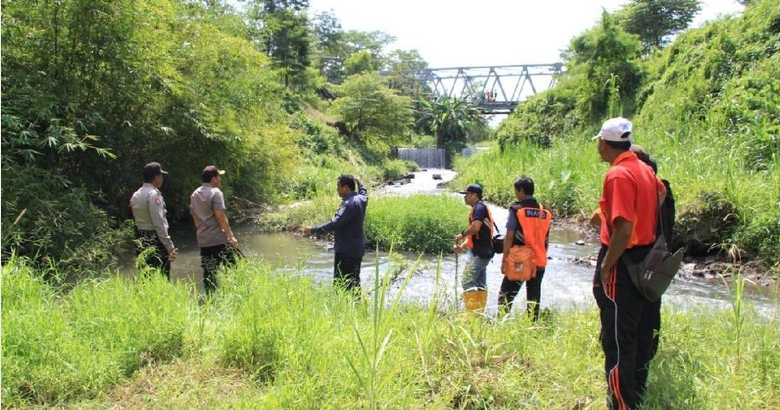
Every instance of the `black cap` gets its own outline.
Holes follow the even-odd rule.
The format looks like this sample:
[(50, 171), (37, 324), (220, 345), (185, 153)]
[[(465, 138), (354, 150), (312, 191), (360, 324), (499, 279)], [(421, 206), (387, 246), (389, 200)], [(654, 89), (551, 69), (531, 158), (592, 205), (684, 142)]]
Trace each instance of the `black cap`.
[(481, 199), (483, 191), (483, 190), (481, 186), (477, 184), (471, 184), (463, 191), (458, 192), (461, 194), (472, 193), (476, 193)]
[(222, 175), (226, 172), (223, 170), (219, 170), (216, 166), (210, 165), (204, 168), (202, 172), (202, 178), (203, 182), (210, 182), (212, 178), (219, 175)]
[(164, 171), (161, 166), (158, 162), (151, 162), (144, 165), (143, 173), (144, 181), (149, 181), (158, 175), (164, 174), (168, 174), (168, 172)]

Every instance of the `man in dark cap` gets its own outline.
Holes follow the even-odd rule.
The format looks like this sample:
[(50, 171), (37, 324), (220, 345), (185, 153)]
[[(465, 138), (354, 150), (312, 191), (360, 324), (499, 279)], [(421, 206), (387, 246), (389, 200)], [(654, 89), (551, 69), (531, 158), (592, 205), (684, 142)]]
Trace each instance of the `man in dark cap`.
[(482, 201), (483, 190), (479, 184), (472, 184), (459, 193), (464, 194), (464, 202), (472, 208), (469, 218), (469, 226), (455, 237), (454, 251), (458, 253), (464, 249), (471, 249), (471, 256), (465, 266), (462, 278), (463, 295), (467, 310), (483, 310), (486, 304), (487, 297), (486, 272), (487, 266), (493, 256), (492, 244), (493, 230), (493, 220), (487, 207)]
[(211, 293), (217, 287), (216, 270), (223, 265), (231, 265), (236, 263), (238, 243), (232, 231), (227, 217), (224, 196), (221, 190), (221, 176), (226, 172), (212, 165), (204, 168), (202, 172), (202, 185), (191, 194), (190, 201), (190, 212), (196, 228), (197, 243), (200, 249), (204, 288), (207, 295)]
[(335, 241), (334, 250), (335, 254), (334, 265), (334, 282), (348, 290), (358, 292), (360, 288), (360, 273), (362, 261), (365, 251), (365, 242), (364, 223), (368, 199), (367, 190), (358, 176), (343, 174), (337, 179), (337, 193), (343, 199), (332, 220), (313, 227), (304, 227), (301, 232), (305, 235), (333, 232)]
[(145, 255), (144, 261), (147, 266), (158, 268), (166, 277), (170, 279), (170, 263), (176, 258), (176, 249), (169, 235), (166, 206), (162, 195), (159, 190), (163, 182), (163, 175), (168, 173), (156, 162), (150, 162), (143, 167), (143, 185), (131, 196), (130, 203), (135, 222), (137, 242), (137, 249), (138, 255)]

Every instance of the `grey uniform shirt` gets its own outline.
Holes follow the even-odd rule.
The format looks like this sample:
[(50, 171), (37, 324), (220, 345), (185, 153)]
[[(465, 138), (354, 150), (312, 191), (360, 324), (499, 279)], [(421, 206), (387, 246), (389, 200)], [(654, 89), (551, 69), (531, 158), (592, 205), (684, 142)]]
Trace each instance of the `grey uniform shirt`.
[(171, 254), (174, 249), (174, 245), (169, 235), (168, 230), (167, 212), (164, 200), (159, 190), (150, 183), (144, 183), (132, 196), (130, 202), (137, 229), (147, 231), (155, 231), (159, 239)]
[(203, 183), (201, 187), (197, 188), (192, 194), (190, 198), (191, 209), (195, 215), (201, 222), (197, 229), (197, 240), (198, 246), (202, 248), (224, 244), (228, 242), (227, 234), (222, 230), (215, 216), (215, 210), (226, 210), (224, 198), (222, 191), (209, 183)]

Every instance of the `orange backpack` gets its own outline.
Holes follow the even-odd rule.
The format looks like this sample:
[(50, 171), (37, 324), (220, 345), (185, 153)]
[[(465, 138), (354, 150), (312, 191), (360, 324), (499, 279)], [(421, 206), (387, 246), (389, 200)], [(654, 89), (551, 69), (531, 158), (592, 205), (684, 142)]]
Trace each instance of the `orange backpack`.
[[(521, 246), (512, 246), (504, 261), (504, 266), (502, 266), (502, 270), (507, 279), (514, 281), (527, 281), (536, 277), (537, 261), (537, 256), (533, 247), (526, 245)], [(541, 222), (537, 224), (536, 235), (538, 243), (543, 243), (544, 239), (541, 236)], [(540, 215), (545, 212), (544, 207), (540, 205), (539, 208)]]
[(533, 248), (529, 246), (512, 246), (509, 252), (506, 256), (503, 268), (503, 272), (507, 279), (514, 281), (527, 281), (536, 277), (536, 260)]

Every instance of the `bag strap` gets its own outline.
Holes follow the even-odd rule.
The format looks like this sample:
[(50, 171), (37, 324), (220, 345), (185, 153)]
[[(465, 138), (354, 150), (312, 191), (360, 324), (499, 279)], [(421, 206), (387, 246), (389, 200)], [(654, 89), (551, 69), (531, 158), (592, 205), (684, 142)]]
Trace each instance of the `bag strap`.
[[(492, 213), (489, 208), (485, 205), (487, 212), (488, 216), (487, 219), (492, 223), (496, 230), (491, 237), (491, 241), (493, 236), (500, 234), (500, 231), (493, 217), (492, 218)], [(487, 224), (490, 225), (490, 223)]]
[(539, 215), (539, 219), (537, 223), (537, 239), (538, 243), (541, 243), (543, 247), (544, 245), (543, 238), (540, 237), (541, 231), (542, 217), (544, 214), (545, 210), (543, 206), (540, 202), (539, 204), (540, 213)]
[(661, 204), (659, 204), (657, 210), (657, 216), (656, 237), (656, 241), (657, 241), (659, 237), (663, 238), (665, 246), (669, 247), (666, 243), (664, 232), (662, 219), (661, 214)]

